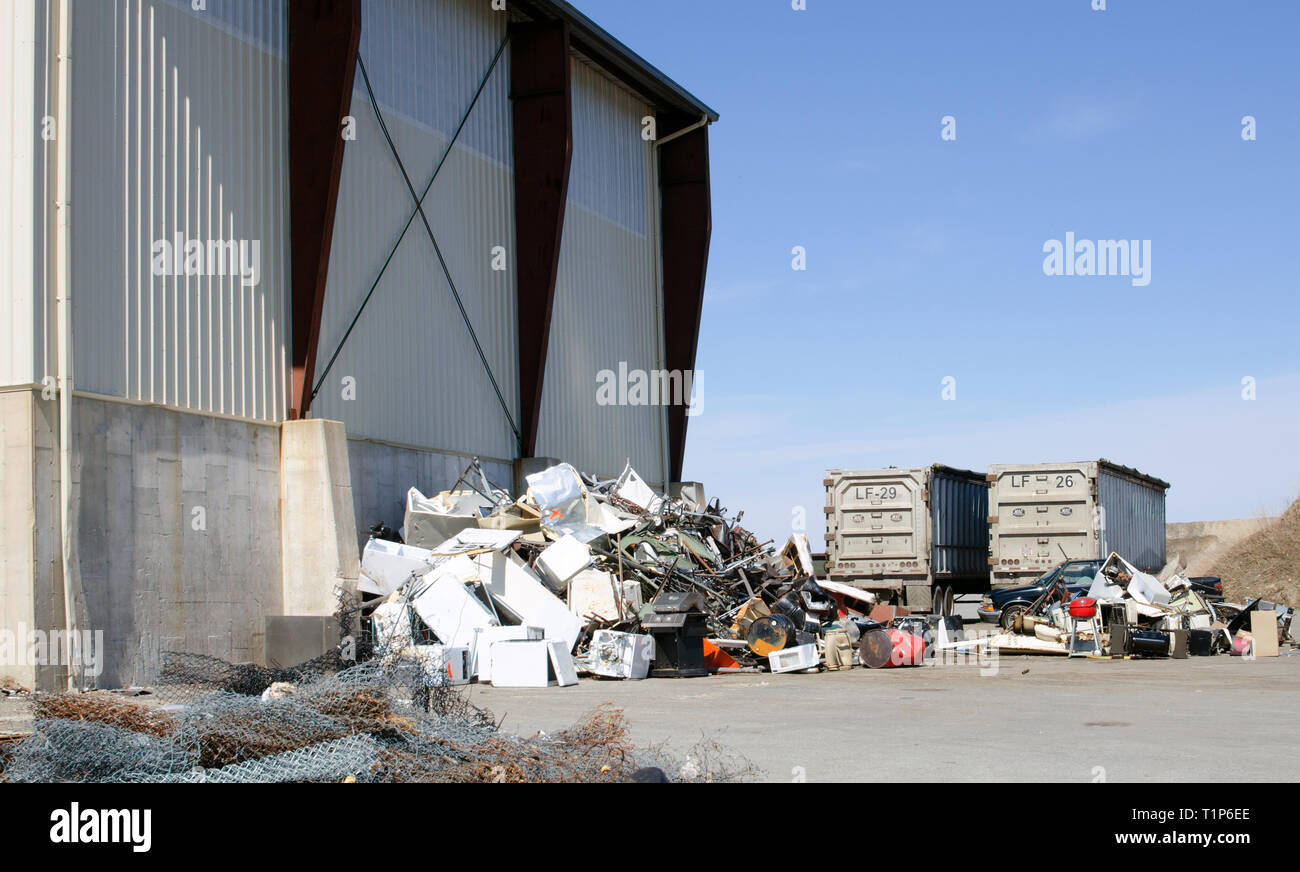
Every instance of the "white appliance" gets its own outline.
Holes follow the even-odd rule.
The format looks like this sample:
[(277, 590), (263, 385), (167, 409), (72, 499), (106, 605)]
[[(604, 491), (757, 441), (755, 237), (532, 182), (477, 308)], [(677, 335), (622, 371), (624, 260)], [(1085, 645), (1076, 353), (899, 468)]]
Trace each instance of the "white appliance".
[(489, 648), (491, 682), (493, 686), (510, 687), (547, 687), (553, 684), (564, 686), (576, 684), (578, 680), (571, 656), (562, 640), (545, 639), (541, 640), (507, 640), (494, 642)]
[(810, 643), (772, 652), (768, 656), (771, 672), (776, 673), (800, 671), (816, 667), (819, 663), (816, 645)]
[(588, 666), (593, 673), (608, 677), (639, 680), (647, 678), (654, 656), (654, 639), (649, 635), (633, 634), (609, 630), (598, 630), (593, 632), (588, 658)]
[(464, 555), (458, 555), (445, 562), (435, 572), (412, 596), (411, 605), (421, 620), (444, 644), (462, 646), (470, 649), (474, 646), (476, 629), (496, 626), (499, 621), (465, 583), (478, 578), (478, 570), (472, 561)]
[(420, 645), (407, 650), (414, 652), (414, 658), (423, 671), (427, 682), (432, 685), (466, 685), (470, 679), (470, 649), (464, 646)]
[(542, 628), (522, 625), (475, 628), (475, 641), (471, 653), (470, 671), (481, 682), (491, 682), (491, 660), (489, 653), (491, 646), (497, 642), (519, 640), (541, 640), (545, 637)]

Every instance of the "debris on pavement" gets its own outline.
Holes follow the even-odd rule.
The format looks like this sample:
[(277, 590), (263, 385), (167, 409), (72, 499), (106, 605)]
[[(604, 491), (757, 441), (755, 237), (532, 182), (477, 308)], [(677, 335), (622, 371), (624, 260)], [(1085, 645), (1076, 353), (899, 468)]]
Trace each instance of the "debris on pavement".
[(1212, 602), (1197, 593), (1185, 571), (1166, 573), (1165, 581), (1139, 570), (1113, 551), (1098, 571), (1086, 595), (1073, 598), (1061, 579), (1050, 585), (1022, 615), (1017, 616), (1011, 629), (994, 637), (989, 645), (1004, 653), (1039, 653), (1104, 657), (1166, 657), (1209, 656), (1221, 653), (1255, 656), (1277, 656), (1279, 639), (1285, 638), (1294, 610), (1258, 599), (1246, 606)]
[[(377, 656), (391, 662), (413, 659), (421, 645), (467, 648), (470, 680), (526, 683), (530, 686), (564, 686), (564, 664), (541, 658), (543, 649), (571, 654), (574, 671), (609, 678), (692, 677), (737, 670), (807, 671), (823, 668), (830, 633), (832, 669), (854, 667), (859, 630), (849, 630), (850, 619), (864, 619), (876, 604), (876, 596), (846, 585), (820, 582), (806, 535), (796, 533), (778, 550), (771, 541), (761, 542), (716, 500), (705, 503), (703, 485), (686, 482), (673, 497), (656, 491), (629, 465), (614, 479), (586, 475), (564, 462), (527, 476), (527, 491), (518, 498), (489, 480), (475, 460), (452, 488), (429, 498), (413, 487), (407, 491), (404, 542), (373, 538), (364, 546), (358, 588)], [(499, 630), (522, 625), (536, 629), (542, 636), (500, 635)], [(507, 648), (500, 663), (490, 653), (499, 646)], [(907, 616), (904, 609), (879, 624)], [(773, 653), (794, 651), (773, 661)]]

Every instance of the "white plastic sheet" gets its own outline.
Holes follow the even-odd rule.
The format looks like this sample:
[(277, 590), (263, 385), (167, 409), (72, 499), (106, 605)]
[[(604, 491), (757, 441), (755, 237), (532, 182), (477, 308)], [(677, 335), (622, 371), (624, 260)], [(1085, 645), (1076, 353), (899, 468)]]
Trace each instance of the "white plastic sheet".
[(468, 528), (440, 543), (430, 551), (436, 559), (486, 548), (500, 552), (507, 550), (520, 536), (520, 531), (486, 528)]
[(1140, 604), (1148, 605), (1155, 604), (1164, 605), (1169, 603), (1171, 599), (1170, 592), (1152, 575), (1142, 572), (1122, 558), (1118, 553), (1112, 552), (1099, 570), (1089, 591), (1088, 596), (1101, 601), (1116, 601), (1125, 598), (1125, 590), (1119, 586), (1111, 583), (1104, 573), (1107, 568), (1118, 564), (1131, 578), (1127, 586), (1127, 595)]
[(615, 485), (614, 491), (618, 496), (652, 514), (657, 513), (662, 506), (663, 501), (628, 464)]
[(578, 473), (570, 464), (562, 463), (526, 477), (529, 488), (529, 493), (541, 512), (541, 525), (562, 535), (570, 534), (585, 544), (602, 535), (603, 531), (589, 522), (587, 510), (587, 492)]

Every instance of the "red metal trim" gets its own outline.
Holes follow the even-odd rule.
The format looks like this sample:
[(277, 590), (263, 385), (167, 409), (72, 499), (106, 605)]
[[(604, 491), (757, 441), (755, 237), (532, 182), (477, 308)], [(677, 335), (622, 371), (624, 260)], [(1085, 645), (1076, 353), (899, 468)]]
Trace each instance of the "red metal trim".
[[(669, 371), (694, 371), (701, 316), (711, 230), (711, 205), (709, 180), (708, 127), (702, 126), (659, 147), (659, 180), (661, 196), (661, 225), (664, 311), (665, 365)], [(688, 418), (685, 405), (668, 405), (669, 481), (681, 481)], [(659, 116), (658, 135), (664, 137), (697, 121), (692, 118)]]
[(569, 35), (567, 22), (559, 21), (519, 22), (510, 24), (511, 72), (517, 285), (518, 365), (520, 403), (520, 457), (534, 456), (545, 372), (551, 316), (559, 259), (572, 150)]
[(344, 149), (341, 120), (349, 113), (361, 28), (360, 0), (296, 0), (288, 4), (289, 44), (288, 52), (289, 174), (291, 200), (292, 380), (289, 401), (289, 419), (304, 417), (310, 407), (312, 387)]

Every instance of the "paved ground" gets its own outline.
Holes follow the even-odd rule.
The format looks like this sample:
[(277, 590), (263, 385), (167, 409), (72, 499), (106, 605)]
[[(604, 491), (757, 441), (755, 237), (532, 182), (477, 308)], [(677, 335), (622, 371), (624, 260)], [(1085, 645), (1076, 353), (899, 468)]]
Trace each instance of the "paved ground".
[[(467, 689), (472, 700), (504, 719), (504, 728), (517, 734), (560, 730), (603, 702), (624, 709), (637, 745), (666, 743), (680, 754), (706, 736), (730, 747), (763, 769), (770, 780), (847, 781), (1094, 781), (1300, 781), (1295, 755), (1300, 722), (1300, 655), (1250, 661), (1223, 656), (1182, 660), (1109, 661), (1047, 657), (1002, 657), (993, 672), (988, 663), (812, 674), (736, 674), (706, 678), (631, 682), (587, 679), (570, 688), (514, 689), (475, 685)], [(0, 733), (31, 729), (27, 706), (20, 699), (0, 699)]]
[(505, 727), (515, 733), (560, 729), (596, 705), (608, 702), (624, 709), (637, 744), (666, 742), (683, 751), (705, 734), (733, 748), (766, 770), (769, 780), (847, 781), (912, 779), (922, 781), (1111, 781), (1300, 781), (1294, 755), (1300, 726), (1300, 655), (1250, 661), (1222, 656), (1181, 660), (1105, 661), (1043, 657), (1003, 657), (995, 675), (982, 675), (978, 665), (811, 674), (741, 675), (625, 682), (587, 679), (571, 688), (514, 689), (473, 686), (472, 699), (505, 719)]

